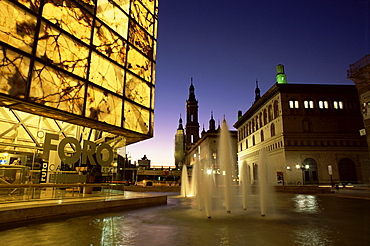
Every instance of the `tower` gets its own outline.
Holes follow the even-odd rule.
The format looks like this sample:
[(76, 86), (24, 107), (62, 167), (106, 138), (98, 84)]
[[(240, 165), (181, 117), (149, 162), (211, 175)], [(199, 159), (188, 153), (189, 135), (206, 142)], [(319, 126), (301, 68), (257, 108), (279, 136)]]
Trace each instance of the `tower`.
[(254, 103), (256, 103), (259, 98), (261, 97), (260, 94), (260, 90), (258, 86), (258, 82), (256, 79), (256, 84), (255, 95), (255, 99)]
[(180, 114), (179, 124), (175, 137), (175, 161), (176, 168), (181, 168), (184, 163), (185, 153), (185, 135), (182, 123), (182, 119)]
[(186, 103), (186, 116), (187, 114), (186, 123), (186, 150), (190, 149), (192, 145), (198, 141), (199, 139), (199, 132), (198, 111), (198, 102), (195, 97), (195, 89), (193, 84), (193, 80), (191, 77), (191, 84), (189, 88), (189, 95), (188, 99)]
[(216, 130), (215, 121), (213, 117), (213, 112), (211, 112), (211, 118), (209, 122), (209, 132), (216, 132)]
[(284, 73), (284, 65), (280, 64), (276, 66), (276, 70), (277, 74), (276, 77), (276, 82), (279, 84), (285, 84), (287, 83), (285, 71)]

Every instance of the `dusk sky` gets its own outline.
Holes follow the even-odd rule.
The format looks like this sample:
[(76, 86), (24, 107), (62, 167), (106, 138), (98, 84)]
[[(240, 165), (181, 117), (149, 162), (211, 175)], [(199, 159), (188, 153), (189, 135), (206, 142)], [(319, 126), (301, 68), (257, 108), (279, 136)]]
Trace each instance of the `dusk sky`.
[(191, 76), (195, 87), (195, 94), (198, 101), (200, 130), (208, 128), (211, 111), (213, 111), (216, 124), (225, 117), (231, 130), (236, 121), (238, 110), (247, 111), (253, 103), (256, 78), (262, 95), (275, 83), (276, 65), (284, 64), (288, 83), (331, 84), (354, 84), (345, 77), (350, 65), (369, 53), (369, 0), (266, 0), (262, 1), (210, 0), (190, 0), (186, 1), (170, 0), (159, 0), (159, 22), (156, 75), (155, 120), (154, 138), (128, 146), (127, 152), (135, 162), (145, 154), (153, 165), (166, 166), (174, 165), (174, 138), (178, 125), (178, 121), (181, 113), (185, 125), (185, 108)]

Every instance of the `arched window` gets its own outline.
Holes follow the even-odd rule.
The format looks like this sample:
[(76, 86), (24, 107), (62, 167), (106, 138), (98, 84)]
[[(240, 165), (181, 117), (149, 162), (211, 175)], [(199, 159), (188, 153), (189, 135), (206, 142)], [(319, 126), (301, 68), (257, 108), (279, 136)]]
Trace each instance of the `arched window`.
[(276, 99), (274, 102), (274, 118), (275, 120), (278, 116), (279, 118), (279, 115), (278, 102)]
[(262, 112), (260, 112), (259, 117), (259, 121), (260, 127), (264, 126), (265, 123), (263, 121), (263, 116)]
[(265, 108), (263, 111), (263, 118), (264, 124), (267, 124), (268, 122), (267, 115), (267, 111)]
[(260, 127), (258, 114), (255, 118), (256, 129), (257, 131)]
[(270, 122), (273, 118), (272, 119), (273, 114), (272, 116), (273, 112), (272, 109), (272, 105), (269, 105), (268, 108), (268, 121)]
[(274, 136), (275, 136), (275, 126), (272, 122), (270, 128), (271, 133), (271, 137)]
[(264, 142), (264, 133), (262, 129), (260, 132), (261, 143), (263, 140)]

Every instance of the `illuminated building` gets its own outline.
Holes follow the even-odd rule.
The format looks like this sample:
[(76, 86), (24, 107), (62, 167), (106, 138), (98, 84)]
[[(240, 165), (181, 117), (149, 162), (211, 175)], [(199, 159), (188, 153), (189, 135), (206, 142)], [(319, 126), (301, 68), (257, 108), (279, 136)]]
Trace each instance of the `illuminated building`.
[[(362, 114), (364, 125), (364, 129), (362, 129), (361, 134), (366, 136), (369, 149), (370, 147), (370, 55), (367, 55), (362, 58), (354, 63), (350, 65), (350, 67), (347, 73), (347, 78), (354, 82), (358, 91)], [(369, 151), (370, 154), (370, 148)]]
[(369, 183), (370, 168), (366, 141), (364, 137), (359, 135), (359, 131), (363, 126), (356, 87), (352, 85), (293, 84), (286, 83), (280, 83), (277, 76), (277, 82), (243, 114), (239, 110), (238, 121), (233, 125), (238, 131), (238, 165), (247, 164), (252, 183), (258, 180), (258, 161), (260, 149), (266, 149), (270, 161), (269, 170), (269, 180), (275, 184), (330, 184), (332, 178), (333, 182)]
[[(1, 141), (0, 150), (15, 154), (23, 159), (23, 163), (33, 167), (36, 158), (40, 156), (46, 133), (58, 134), (61, 141), (64, 137), (73, 137), (82, 144), (83, 140), (88, 140), (97, 144), (106, 143), (115, 148), (125, 146), (152, 137), (154, 124), (154, 98), (158, 0), (20, 0), (16, 1), (2, 0), (0, 4), (0, 98)], [(61, 162), (53, 152), (49, 160), (43, 160), (60, 168)], [(76, 146), (66, 145), (66, 151), (73, 154)]]
[[(194, 165), (198, 160), (202, 165), (207, 162), (213, 169), (217, 170), (218, 166), (218, 155), (220, 132), (220, 127), (216, 128), (216, 124), (213, 116), (213, 112), (211, 112), (211, 118), (209, 121), (209, 129), (206, 131), (203, 126), (203, 129), (199, 138), (198, 104), (195, 95), (195, 88), (191, 79), (191, 84), (189, 88), (189, 94), (188, 99), (186, 102), (186, 113), (187, 117), (186, 128), (186, 132), (184, 137), (184, 131), (182, 127), (182, 119), (180, 118), (178, 128), (175, 137), (175, 163), (177, 168), (181, 169), (181, 164), (185, 164), (189, 167)], [(237, 136), (236, 131), (230, 131), (231, 146), (235, 147), (232, 154), (236, 159), (236, 148)]]
[(181, 116), (179, 120), (179, 125), (175, 135), (175, 153), (174, 151), (175, 163), (176, 167), (181, 169), (183, 164), (185, 163), (185, 135), (182, 123), (182, 121)]

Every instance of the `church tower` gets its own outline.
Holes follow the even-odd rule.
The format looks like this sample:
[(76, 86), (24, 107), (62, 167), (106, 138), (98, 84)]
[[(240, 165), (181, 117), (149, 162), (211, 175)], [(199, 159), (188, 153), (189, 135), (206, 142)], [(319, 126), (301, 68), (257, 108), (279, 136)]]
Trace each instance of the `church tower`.
[(185, 135), (182, 123), (182, 119), (180, 114), (179, 124), (175, 137), (175, 162), (176, 168), (182, 168), (183, 163), (184, 165), (185, 157)]
[(186, 130), (186, 150), (190, 149), (192, 145), (198, 141), (199, 139), (199, 132), (198, 111), (198, 102), (195, 97), (195, 89), (193, 84), (193, 80), (191, 77), (191, 84), (189, 88), (189, 95), (188, 99), (186, 103)]
[(260, 97), (260, 90), (258, 86), (258, 82), (256, 79), (256, 84), (255, 95), (255, 99), (254, 103), (256, 103), (259, 98), (260, 100), (261, 95)]

